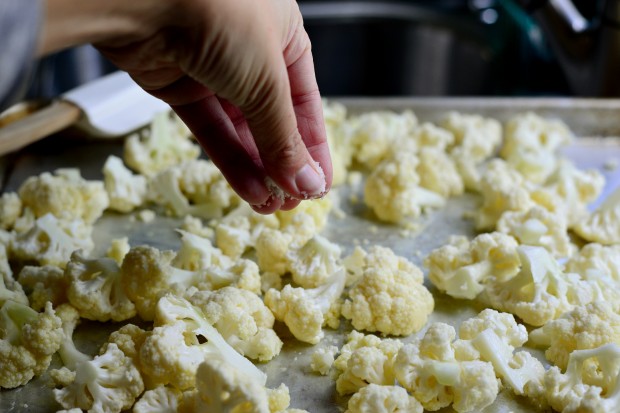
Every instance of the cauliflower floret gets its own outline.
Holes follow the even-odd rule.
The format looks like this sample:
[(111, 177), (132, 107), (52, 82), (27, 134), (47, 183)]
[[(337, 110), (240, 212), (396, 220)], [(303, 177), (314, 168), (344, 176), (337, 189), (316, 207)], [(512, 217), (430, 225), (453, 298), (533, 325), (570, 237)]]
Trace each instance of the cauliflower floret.
[(418, 156), (419, 162), (416, 170), (420, 178), (420, 186), (436, 193), (446, 198), (464, 193), (464, 186), (462, 177), (458, 172), (454, 161), (441, 149), (431, 147), (420, 149)]
[(112, 259), (119, 265), (121, 265), (124, 258), (131, 248), (128, 241), (128, 237), (124, 237), (120, 238), (111, 240), (110, 246), (107, 251), (106, 254), (107, 257)]
[(334, 346), (322, 346), (324, 347), (319, 347), (312, 353), (310, 366), (313, 371), (325, 376), (328, 374), (335, 360), (335, 356), (338, 352), (338, 347)]
[(398, 153), (391, 158), (385, 159), (373, 170), (367, 179), (364, 190), (364, 201), (375, 213), (380, 220), (390, 222), (399, 223), (405, 220), (419, 217), (426, 208), (438, 208), (444, 205), (445, 201), (444, 197), (420, 186), (420, 178), (417, 172), (419, 161), (416, 155), (409, 153)]
[(299, 248), (289, 250), (287, 257), (289, 260), (289, 267), (292, 274), (293, 281), (304, 288), (313, 288), (324, 283), (330, 276), (343, 269), (340, 263), (341, 248), (320, 235), (316, 235)]
[(570, 353), (575, 350), (592, 349), (610, 343), (620, 344), (620, 316), (615, 312), (610, 304), (605, 302), (593, 302), (584, 306), (576, 307), (571, 311), (563, 314), (560, 318), (547, 322), (543, 327), (533, 330), (529, 336), (529, 344), (546, 348), (545, 357), (563, 370), (567, 367)]
[(579, 221), (573, 226), (573, 230), (584, 239), (588, 241), (607, 245), (620, 243), (620, 187), (612, 194), (593, 212)]
[[(103, 344), (100, 350), (100, 354), (103, 354), (107, 349), (107, 344), (114, 343), (126, 356), (131, 358), (140, 371), (143, 371), (140, 361), (140, 350), (145, 340), (152, 332), (145, 330), (131, 323), (124, 325), (119, 329), (110, 334), (107, 343)], [(152, 389), (156, 387), (145, 377), (143, 377), (146, 389)]]
[(356, 246), (350, 254), (342, 260), (342, 264), (343, 264), (347, 272), (347, 277), (346, 286), (348, 287), (356, 283), (360, 279), (363, 274), (365, 266), (367, 253), (360, 246)]
[(346, 132), (349, 136), (350, 145), (354, 160), (361, 165), (371, 169), (377, 166), (391, 151), (391, 147), (395, 141), (412, 135), (419, 122), (414, 113), (410, 111), (405, 111), (400, 114), (386, 111), (374, 111), (350, 118), (346, 125)]
[(132, 413), (177, 413), (180, 403), (183, 398), (182, 392), (172, 387), (164, 386), (159, 386), (154, 389), (145, 391), (141, 397), (134, 405), (132, 409)]
[(47, 171), (38, 176), (33, 176), (27, 179), (18, 190), (23, 206), (31, 209), (38, 219), (50, 213), (59, 218), (70, 220), (79, 219), (88, 224), (94, 223), (102, 214), (110, 203), (102, 181), (87, 181), (82, 178), (78, 169), (57, 169), (53, 175)]
[(572, 272), (587, 276), (591, 276), (598, 275), (610, 277), (614, 282), (620, 282), (620, 245), (609, 246), (605, 246), (595, 243), (585, 245), (577, 254), (572, 256), (565, 264), (565, 272)]
[[(620, 347), (616, 344), (607, 344), (598, 348), (586, 350), (575, 350), (570, 355), (566, 371), (564, 375), (559, 368), (555, 366), (551, 367), (545, 374), (544, 384), (547, 398), (551, 407), (557, 411), (569, 413), (583, 412), (592, 413), (617, 411), (620, 400)], [(596, 359), (599, 363), (591, 364), (592, 359)]]
[(412, 393), (425, 409), (436, 410), (451, 405), (455, 411), (460, 412), (480, 411), (494, 401), (499, 391), (499, 386), (491, 363), (478, 360), (457, 360), (453, 346), (456, 334), (453, 327), (443, 323), (435, 323), (430, 325), (425, 334), (400, 349), (394, 361), (394, 369), (399, 383)]
[(339, 313), (333, 308), (338, 306), (340, 297), (344, 289), (346, 278), (345, 271), (341, 270), (333, 275), (323, 284), (313, 289), (295, 288), (288, 284), (280, 291), (273, 289), (267, 291), (264, 298), (265, 303), (273, 313), (276, 319), (285, 323), (291, 332), (298, 340), (312, 344), (320, 342), (324, 335), (322, 327), (325, 323), (333, 327), (337, 327), (337, 316), (333, 312)]
[(7, 230), (12, 229), (16, 221), (20, 216), (22, 212), (22, 202), (20, 198), (17, 193), (13, 192), (4, 192), (0, 197), (0, 229)]
[(262, 215), (255, 212), (249, 208), (247, 203), (243, 203), (240, 207), (225, 216), (215, 227), (215, 238), (217, 247), (221, 249), (225, 254), (234, 259), (240, 258), (247, 249), (255, 247), (258, 238), (260, 234), (265, 228), (278, 229), (281, 224), (274, 214), (270, 215)]
[(111, 154), (107, 159), (102, 170), (104, 177), (104, 186), (109, 198), (109, 208), (116, 211), (127, 213), (142, 205), (145, 201), (147, 193), (147, 182), (146, 177), (139, 175), (134, 175), (123, 163), (121, 159)]
[(571, 255), (573, 249), (568, 235), (565, 217), (557, 213), (553, 213), (539, 206), (535, 206), (527, 211), (507, 211), (502, 214), (497, 224), (497, 230), (513, 236), (522, 244), (544, 247), (556, 257), (566, 257)]
[(288, 211), (277, 210), (275, 214), (279, 221), (281, 230), (286, 230), (287, 227), (291, 226), (295, 226), (295, 217), (299, 215), (309, 215), (314, 223), (316, 233), (322, 230), (326, 227), (328, 220), (330, 211), (332, 210), (333, 202), (329, 197), (324, 197), (322, 198), (302, 201), (295, 209)]
[(454, 134), (454, 146), (452, 150), (457, 150), (463, 156), (476, 163), (479, 163), (484, 160), (493, 155), (502, 141), (502, 126), (497, 120), (490, 118), (485, 118), (479, 115), (471, 114), (464, 114), (457, 112), (448, 112), (440, 123), (441, 126)]
[(347, 114), (346, 107), (338, 102), (329, 102), (325, 99), (322, 100), (327, 140), (329, 145), (332, 162), (333, 175), (332, 182), (332, 186), (343, 185), (346, 181), (348, 169), (352, 161), (353, 153), (349, 139), (351, 135), (343, 133)]
[(52, 360), (52, 356), (59, 348), (63, 335), (60, 318), (56, 316), (49, 302), (45, 307), (44, 312), (39, 313), (24, 304), (10, 300), (6, 300), (0, 309), (0, 366), (0, 388), (14, 388), (28, 383), (33, 377), (38, 376), (47, 370)]
[(563, 145), (569, 144), (575, 137), (563, 121), (552, 119), (545, 119), (531, 112), (516, 115), (506, 123), (504, 144), (499, 155), (531, 182), (542, 184), (557, 167), (557, 151)]
[(10, 266), (4, 245), (0, 243), (0, 307), (5, 301), (10, 300), (27, 305), (29, 304), (29, 300), (25, 293), (21, 284), (13, 278), (13, 274)]
[(60, 220), (50, 213), (37, 219), (33, 227), (25, 233), (19, 234), (11, 240), (10, 250), (12, 257), (22, 261), (34, 261), (42, 265), (53, 265), (64, 268), (73, 251), (81, 249), (86, 253), (90, 252), (94, 246), (91, 236), (92, 228), (79, 219), (71, 221)]
[(392, 345), (362, 346), (355, 349), (347, 356), (347, 361), (346, 366), (336, 380), (336, 389), (340, 395), (351, 394), (357, 392), (361, 388), (369, 384), (388, 385), (394, 384), (395, 380), (394, 365), (396, 355), (402, 343), (397, 345)]
[(510, 236), (497, 232), (480, 234), (470, 242), (464, 238), (452, 238), (448, 244), (433, 251), (424, 259), (424, 264), (429, 270), (428, 277), (435, 286), (449, 295), (456, 298), (475, 299), (484, 289), (484, 284), (492, 277), (503, 280), (510, 278), (518, 272), (520, 266), (520, 262), (517, 252), (518, 245), (515, 239)]
[(289, 269), (288, 252), (294, 240), (294, 235), (283, 232), (279, 230), (267, 228), (263, 230), (257, 238), (255, 247), (258, 265), (261, 271), (279, 274), (285, 274)]
[(72, 381), (59, 389), (54, 389), (54, 397), (65, 409), (78, 408), (84, 410), (111, 413), (119, 413), (123, 410), (130, 408), (143, 391), (144, 387), (143, 381), (139, 371), (133, 363), (132, 359), (124, 355), (115, 344), (109, 344), (105, 353), (97, 356), (92, 359), (78, 362), (75, 368)]
[(569, 311), (576, 306), (587, 304), (595, 299), (599, 290), (594, 284), (583, 279), (577, 274), (571, 273), (563, 273), (560, 266), (547, 250), (541, 247), (529, 246), (518, 246), (518, 253), (522, 265), (518, 274), (506, 281), (491, 281), (487, 284), (486, 292), (491, 305), (498, 310), (513, 313), (527, 323), (534, 326), (544, 325), (547, 321), (558, 318), (562, 313)]
[(196, 291), (188, 299), (192, 304), (202, 309), (210, 323), (217, 328), (227, 342), (237, 351), (248, 358), (261, 361), (269, 361), (279, 354), (283, 344), (273, 329), (274, 316), (257, 295), (251, 292), (233, 287), (225, 287), (214, 292), (208, 291)]
[(64, 270), (56, 266), (48, 265), (44, 266), (24, 266), (20, 272), (17, 281), (24, 289), (28, 296), (28, 300), (31, 307), (37, 311), (42, 311), (47, 302), (51, 302), (54, 308), (68, 301), (67, 294), (68, 284), (64, 274)]
[(105, 322), (110, 320), (115, 321), (123, 321), (136, 316), (136, 308), (125, 292), (122, 285), (120, 268), (117, 262), (110, 258), (88, 259), (81, 250), (77, 250), (71, 256), (64, 273), (68, 287), (67, 296), (70, 303), (80, 312), (80, 316), (87, 319)]
[(204, 238), (212, 239), (215, 234), (214, 230), (210, 227), (204, 225), (202, 219), (188, 215), (186, 215), (181, 226), (181, 230)]
[(475, 216), (476, 229), (481, 230), (491, 230), (495, 228), (497, 222), (504, 212), (509, 211), (528, 211), (533, 205), (529, 192), (524, 185), (525, 181), (522, 175), (501, 159), (495, 159), (486, 164), (486, 169), (483, 173), (480, 180), (480, 192), (482, 196), (482, 205)]
[(362, 388), (350, 398), (345, 413), (363, 413), (367, 412), (382, 413), (423, 413), (423, 407), (414, 397), (410, 396), (404, 388), (392, 385), (386, 386), (371, 384)]
[(200, 154), (200, 147), (190, 139), (190, 133), (177, 116), (172, 113), (163, 112), (154, 117), (149, 130), (131, 136), (125, 140), (123, 158), (127, 165), (144, 175), (151, 176), (162, 170), (187, 160), (197, 159)]
[(420, 269), (413, 264), (397, 256), (387, 248), (374, 249), (366, 258), (367, 266), (361, 278), (348, 292), (348, 297), (342, 305), (342, 315), (351, 321), (355, 329), (373, 332), (377, 331), (383, 334), (400, 335), (406, 336), (420, 330), (426, 323), (428, 315), (433, 311), (434, 301), (431, 294), (422, 283), (423, 275)]
[(454, 344), (456, 358), (463, 360), (480, 360), (490, 362), (498, 378), (518, 395), (525, 395), (536, 400), (541, 399), (543, 391), (542, 383), (545, 370), (542, 364), (527, 351), (514, 352), (515, 348), (522, 346), (528, 339), (527, 331), (523, 325), (518, 324), (512, 314), (498, 312), (491, 309), (486, 309), (473, 318), (464, 321), (459, 328), (459, 339)]
[(176, 231), (181, 234), (181, 247), (172, 263), (176, 267), (187, 270), (199, 270), (211, 267), (218, 267), (223, 268), (231, 266), (234, 263), (232, 259), (224, 254), (221, 250), (213, 246), (212, 242), (207, 238), (181, 230)]
[(434, 148), (446, 152), (444, 151), (455, 143), (455, 135), (450, 131), (428, 122), (426, 122), (421, 124), (413, 130), (411, 137), (418, 148)]

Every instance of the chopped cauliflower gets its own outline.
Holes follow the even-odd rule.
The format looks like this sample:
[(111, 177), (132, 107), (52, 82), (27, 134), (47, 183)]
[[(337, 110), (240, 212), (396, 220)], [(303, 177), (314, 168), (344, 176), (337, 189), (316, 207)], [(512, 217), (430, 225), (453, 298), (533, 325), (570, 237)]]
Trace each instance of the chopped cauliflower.
[(509, 211), (527, 211), (534, 205), (528, 190), (524, 186), (525, 180), (521, 174), (504, 161), (500, 159), (493, 159), (487, 165), (480, 179), (480, 192), (482, 196), (482, 205), (475, 216), (476, 229), (481, 230), (491, 230), (495, 228), (498, 221), (504, 212)]
[(15, 223), (22, 213), (22, 201), (16, 192), (4, 192), (0, 197), (0, 229), (7, 230), (12, 229)]
[(451, 405), (454, 410), (458, 412), (480, 411), (494, 402), (499, 390), (499, 386), (491, 363), (479, 360), (462, 360), (458, 358), (453, 346), (456, 336), (455, 328), (444, 323), (432, 323), (423, 336), (404, 346), (400, 349), (394, 361), (394, 368), (398, 382), (414, 396), (426, 410), (437, 410)]
[(608, 196), (602, 204), (593, 212), (577, 222), (572, 229), (581, 237), (587, 241), (591, 242), (595, 242), (606, 245), (616, 244), (620, 244), (620, 188)]
[(37, 311), (43, 311), (47, 302), (51, 302), (54, 308), (68, 300), (67, 295), (68, 284), (64, 274), (64, 270), (56, 266), (49, 265), (43, 266), (24, 266), (20, 272), (17, 280), (24, 289), (28, 296), (29, 306)]
[(571, 311), (563, 314), (560, 318), (547, 322), (544, 326), (532, 331), (529, 336), (529, 344), (546, 348), (545, 357), (563, 370), (567, 367), (570, 354), (575, 350), (592, 349), (610, 343), (620, 344), (620, 315), (615, 312), (609, 303), (599, 301), (590, 303), (584, 306), (576, 307)]
[[(593, 349), (583, 350), (575, 350), (570, 354), (565, 374), (556, 366), (551, 367), (545, 374), (544, 386), (549, 403), (554, 410), (568, 413), (573, 412), (582, 412), (592, 413), (617, 411), (620, 400), (620, 347), (616, 344), (608, 344)], [(598, 362), (593, 364), (594, 359)]]
[(577, 273), (583, 276), (594, 276), (596, 275), (609, 277), (616, 282), (620, 282), (620, 245), (606, 246), (596, 243), (591, 243), (584, 246), (578, 253), (571, 256), (569, 260), (565, 263), (565, 271)]
[(455, 137), (452, 132), (429, 122), (425, 122), (417, 126), (413, 131), (411, 137), (418, 149), (427, 148), (434, 148), (445, 152), (447, 148), (453, 145), (455, 141)]
[(502, 280), (506, 280), (516, 274), (521, 266), (517, 250), (518, 244), (513, 237), (497, 232), (480, 234), (470, 242), (464, 237), (454, 237), (445, 245), (431, 252), (424, 261), (424, 265), (429, 269), (428, 277), (435, 286), (449, 295), (456, 298), (474, 299), (484, 290), (484, 286), (491, 277)]
[(419, 162), (416, 170), (420, 179), (420, 186), (436, 193), (446, 198), (462, 194), (464, 190), (463, 180), (457, 169), (454, 161), (443, 150), (433, 147), (427, 147), (421, 149), (418, 154)]
[(241, 354), (251, 359), (263, 362), (269, 361), (279, 354), (283, 344), (273, 329), (274, 317), (270, 310), (257, 295), (251, 292), (233, 287), (225, 287), (216, 291), (197, 291), (190, 295), (188, 299), (192, 304), (202, 309), (210, 323), (215, 327), (229, 344)]
[(87, 319), (99, 321), (122, 321), (130, 319), (136, 315), (136, 308), (125, 292), (122, 284), (120, 267), (116, 261), (107, 257), (95, 259), (88, 259), (81, 250), (76, 250), (71, 256), (64, 273), (68, 287), (67, 293), (68, 301), (80, 312), (80, 316)]
[(149, 129), (131, 136), (125, 140), (123, 156), (125, 163), (135, 170), (146, 176), (153, 176), (158, 172), (187, 160), (197, 159), (200, 154), (200, 147), (190, 139), (190, 133), (177, 116), (172, 113), (159, 113), (154, 119)]
[(355, 393), (360, 389), (370, 384), (385, 385), (390, 385), (395, 383), (395, 358), (402, 343), (396, 341), (387, 345), (381, 345), (375, 346), (369, 345), (356, 348), (348, 355), (346, 367), (339, 375), (336, 381), (336, 389), (339, 394), (343, 395)]
[(301, 341), (316, 345), (325, 336), (322, 327), (325, 323), (331, 327), (336, 328), (338, 324), (339, 306), (339, 299), (344, 290), (346, 278), (345, 271), (341, 270), (333, 275), (323, 284), (313, 289), (296, 288), (288, 284), (280, 291), (272, 288), (266, 292), (264, 299), (265, 303), (273, 313), (276, 319), (285, 323), (295, 338)]
[(80, 249), (87, 253), (93, 249), (94, 245), (91, 237), (92, 227), (87, 225), (80, 219), (69, 221), (61, 220), (49, 213), (36, 220), (33, 227), (26, 232), (19, 234), (11, 240), (10, 251), (13, 258), (26, 262), (36, 262), (42, 265), (53, 265), (64, 268), (73, 251)]
[(363, 413), (367, 412), (380, 413), (423, 413), (423, 407), (414, 397), (410, 396), (404, 388), (393, 385), (387, 386), (372, 384), (362, 388), (350, 398), (345, 413)]
[(182, 392), (172, 387), (166, 386), (157, 386), (159, 387), (145, 391), (140, 398), (137, 400), (132, 409), (132, 413), (177, 413), (180, 403), (183, 398)]
[(13, 276), (13, 272), (8, 261), (8, 257), (6, 253), (6, 249), (3, 244), (0, 244), (0, 307), (5, 301), (10, 300), (27, 305), (29, 304), (29, 300), (20, 282), (16, 281)]
[(142, 175), (134, 175), (123, 163), (121, 159), (111, 154), (107, 159), (102, 170), (104, 178), (104, 186), (109, 198), (109, 208), (119, 212), (126, 213), (130, 212), (139, 207), (145, 202), (147, 193), (147, 179)]
[(281, 275), (289, 271), (289, 267), (288, 252), (294, 240), (294, 236), (276, 229), (266, 228), (260, 234), (257, 238), (255, 247), (258, 266), (262, 272), (268, 272)]
[(335, 356), (338, 352), (338, 347), (334, 346), (320, 346), (312, 353), (310, 366), (313, 371), (325, 376), (328, 375), (331, 368), (335, 360)]
[(497, 223), (497, 230), (515, 237), (521, 244), (544, 247), (556, 257), (566, 257), (571, 255), (573, 249), (571, 243), (567, 230), (567, 225), (565, 217), (557, 213), (551, 212), (540, 206), (535, 206), (526, 211), (507, 211), (503, 213)]
[(439, 194), (424, 188), (420, 187), (420, 177), (417, 171), (419, 161), (416, 155), (411, 153), (399, 153), (386, 159), (376, 166), (366, 180), (364, 191), (364, 201), (374, 212), (381, 221), (400, 223), (407, 219), (413, 219), (419, 217), (425, 209), (438, 208), (444, 205), (446, 199)]
[(129, 242), (128, 237), (123, 237), (114, 239), (110, 242), (110, 246), (107, 251), (106, 254), (107, 257), (112, 259), (119, 265), (121, 265), (124, 258), (131, 248)]
[(289, 249), (287, 257), (290, 262), (288, 266), (291, 272), (293, 281), (300, 286), (304, 288), (314, 288), (324, 283), (333, 274), (342, 270), (342, 266), (340, 262), (341, 251), (340, 246), (319, 235), (315, 235), (303, 245), (298, 248)]
[(50, 213), (60, 219), (72, 220), (79, 219), (88, 224), (93, 224), (102, 214), (109, 204), (109, 199), (102, 181), (88, 181), (83, 179), (78, 169), (58, 169), (53, 174), (45, 172), (38, 176), (32, 176), (25, 181), (18, 190), (23, 206), (32, 210), (38, 219)]
[(500, 153), (502, 157), (528, 180), (537, 184), (542, 184), (554, 171), (558, 163), (557, 155), (558, 149), (562, 146), (571, 143), (574, 137), (572, 133), (565, 123), (556, 119), (545, 119), (531, 112), (527, 112), (513, 117), (506, 123), (504, 143)]
[(322, 100), (327, 140), (330, 150), (333, 172), (332, 185), (336, 186), (344, 184), (346, 180), (349, 167), (352, 161), (353, 153), (349, 139), (352, 135), (344, 133), (347, 111), (345, 106), (337, 102), (332, 102), (325, 99)]
[(593, 284), (574, 273), (563, 273), (562, 269), (559, 264), (544, 247), (527, 246), (518, 246), (518, 252), (521, 263), (521, 269), (515, 276), (505, 281), (488, 282), (486, 292), (492, 306), (498, 310), (513, 313), (527, 323), (533, 326), (540, 326), (579, 305), (585, 305), (595, 299), (597, 290)]
[(453, 111), (446, 114), (444, 118), (440, 123), (441, 126), (454, 134), (454, 141), (453, 152), (456, 148), (461, 155), (477, 163), (482, 161), (493, 155), (500, 145), (502, 141), (502, 126), (497, 120), (473, 114), (465, 114)]
[(323, 197), (323, 198), (307, 200), (302, 201), (295, 209), (288, 211), (277, 210), (275, 214), (280, 224), (280, 229), (283, 230), (290, 226), (295, 226), (295, 217), (302, 214), (310, 216), (316, 228), (316, 232), (323, 230), (326, 226), (328, 221), (330, 211), (332, 210), (333, 202), (329, 197)]
[(24, 385), (34, 377), (40, 375), (46, 371), (52, 360), (52, 355), (59, 349), (63, 335), (60, 318), (56, 316), (50, 302), (45, 306), (45, 310), (39, 313), (26, 305), (12, 300), (6, 300), (0, 308), (0, 366), (0, 388), (9, 389)]
[(385, 334), (406, 336), (418, 331), (426, 324), (427, 318), (434, 308), (434, 301), (432, 295), (423, 284), (423, 274), (419, 268), (402, 257), (398, 257), (389, 248), (375, 247), (372, 253), (366, 257), (367, 265), (361, 278), (348, 292), (348, 297), (342, 305), (342, 314), (345, 318), (350, 319), (355, 329)]

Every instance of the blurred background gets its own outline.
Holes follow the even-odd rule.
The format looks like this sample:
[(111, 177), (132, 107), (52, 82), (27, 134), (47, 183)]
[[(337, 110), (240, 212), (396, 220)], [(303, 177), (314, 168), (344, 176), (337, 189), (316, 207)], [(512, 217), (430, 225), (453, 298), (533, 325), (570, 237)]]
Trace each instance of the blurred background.
[[(607, 97), (620, 95), (620, 0), (366, 0), (348, 1), (326, 0), (298, 0), (312, 44), (318, 83), (324, 96), (576, 96)], [(91, 47), (79, 47), (45, 58), (38, 67), (36, 81), (30, 91), (30, 97), (52, 97), (115, 69)]]

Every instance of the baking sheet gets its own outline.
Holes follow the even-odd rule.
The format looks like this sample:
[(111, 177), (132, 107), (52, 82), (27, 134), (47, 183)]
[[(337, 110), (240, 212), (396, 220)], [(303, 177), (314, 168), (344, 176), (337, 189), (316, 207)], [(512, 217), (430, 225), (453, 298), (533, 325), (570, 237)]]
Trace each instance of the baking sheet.
[[(413, 109), (421, 120), (435, 121), (449, 109), (481, 114), (503, 120), (519, 112), (531, 110), (543, 116), (561, 117), (581, 139), (563, 152), (581, 168), (597, 168), (605, 175), (607, 182), (602, 198), (620, 184), (620, 170), (609, 170), (606, 165), (620, 160), (620, 100), (514, 99), (338, 99), (349, 107), (352, 113), (382, 109), (400, 110)], [(330, 224), (323, 234), (342, 245), (345, 252), (350, 252), (355, 245), (368, 246), (375, 244), (389, 246), (421, 267), (423, 257), (432, 250), (444, 244), (451, 234), (475, 235), (472, 222), (463, 218), (463, 212), (476, 208), (479, 202), (478, 196), (468, 194), (450, 199), (446, 207), (420, 218), (418, 230), (402, 232), (399, 228), (377, 222), (362, 203), (352, 204), (349, 199), (351, 189), (338, 189), (341, 209), (347, 214), (344, 218), (330, 217)], [(67, 140), (58, 137), (40, 143), (0, 161), (5, 190), (15, 190), (29, 176), (61, 167), (80, 167), (84, 176), (89, 179), (101, 179), (101, 168), (108, 154), (122, 154), (121, 141)], [(310, 357), (317, 347), (296, 342), (284, 327), (278, 326), (276, 330), (285, 343), (281, 355), (267, 364), (258, 365), (269, 375), (268, 387), (276, 387), (283, 381), (290, 389), (292, 407), (305, 409), (312, 413), (331, 413), (345, 410), (347, 398), (339, 397), (332, 379), (310, 372)], [(155, 221), (148, 223), (132, 220), (130, 216), (107, 213), (96, 224), (94, 235), (96, 246), (93, 256), (103, 254), (112, 238), (128, 236), (131, 246), (146, 243), (161, 248), (179, 249), (179, 241), (174, 229), (180, 226), (180, 219), (159, 216)], [(0, 391), (0, 412), (55, 412), (59, 409), (47, 384), (50, 378), (45, 374), (19, 389)], [(427, 283), (435, 298), (435, 309), (428, 322), (440, 321), (455, 325), (479, 312), (481, 308), (470, 302), (457, 300), (438, 293)], [(93, 355), (110, 333), (123, 324), (84, 322), (76, 329), (75, 340), (79, 349)], [(532, 412), (532, 408), (526, 401), (504, 392), (483, 412)], [(316, 346), (341, 345), (350, 325), (344, 320), (338, 333), (326, 329), (326, 338)], [(56, 356), (51, 368), (61, 366)], [(453, 411), (449, 407), (441, 412)]]

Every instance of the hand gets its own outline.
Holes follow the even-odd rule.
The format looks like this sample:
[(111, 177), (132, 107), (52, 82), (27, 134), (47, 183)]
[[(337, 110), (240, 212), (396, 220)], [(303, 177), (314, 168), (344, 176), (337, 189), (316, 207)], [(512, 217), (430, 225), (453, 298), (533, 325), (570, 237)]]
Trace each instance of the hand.
[[(320, 96), (315, 78), (309, 40), (304, 30), (301, 15), (294, 0), (179, 0), (164, 2), (141, 0), (130, 2), (123, 0), (116, 5), (131, 9), (124, 15), (134, 17), (122, 20), (123, 15), (117, 9), (110, 12), (116, 17), (116, 31), (95, 39), (97, 47), (120, 68), (127, 71), (145, 90), (167, 102), (191, 129), (211, 159), (220, 169), (237, 193), (262, 214), (295, 207), (301, 199), (320, 196), (330, 189), (332, 175), (331, 162), (325, 134)], [(291, 197), (284, 202), (273, 195), (265, 182), (267, 176)], [(76, 0), (48, 0), (48, 2), (72, 2)]]

